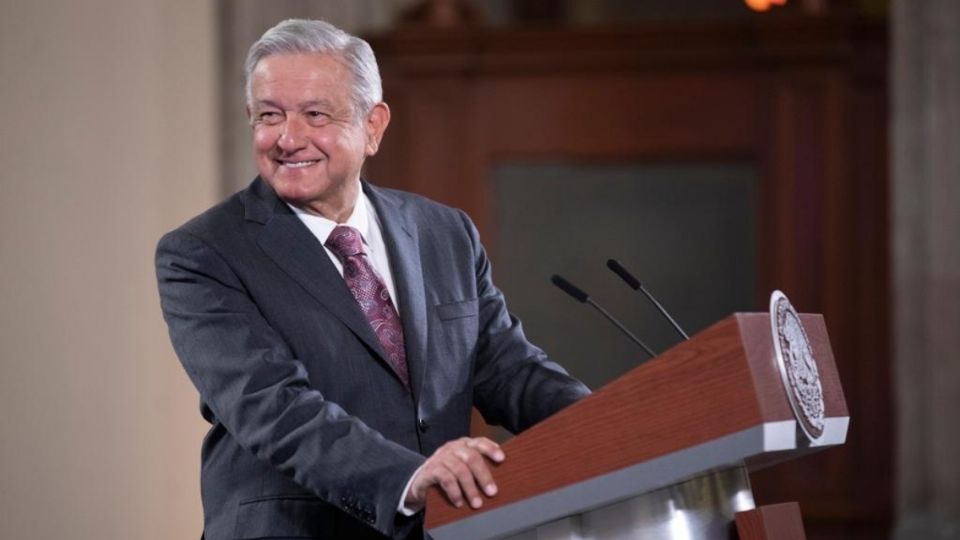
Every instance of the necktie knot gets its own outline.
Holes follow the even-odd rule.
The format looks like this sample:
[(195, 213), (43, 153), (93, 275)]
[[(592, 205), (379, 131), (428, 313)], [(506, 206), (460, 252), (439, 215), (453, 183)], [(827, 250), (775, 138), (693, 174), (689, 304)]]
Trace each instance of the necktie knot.
[(351, 227), (341, 225), (334, 228), (324, 244), (342, 260), (352, 256), (364, 253), (361, 235), (357, 230)]

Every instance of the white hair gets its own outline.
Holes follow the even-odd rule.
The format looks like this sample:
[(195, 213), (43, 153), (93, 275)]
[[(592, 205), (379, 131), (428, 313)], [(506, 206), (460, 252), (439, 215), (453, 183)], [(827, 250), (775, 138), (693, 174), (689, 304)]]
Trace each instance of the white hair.
[(300, 19), (288, 19), (267, 30), (250, 48), (245, 63), (245, 83), (247, 103), (252, 104), (251, 74), (261, 60), (271, 55), (312, 53), (336, 55), (340, 58), (353, 75), (352, 98), (357, 116), (362, 117), (371, 111), (376, 104), (382, 101), (382, 83), (376, 59), (370, 45), (364, 40), (349, 34), (325, 21)]

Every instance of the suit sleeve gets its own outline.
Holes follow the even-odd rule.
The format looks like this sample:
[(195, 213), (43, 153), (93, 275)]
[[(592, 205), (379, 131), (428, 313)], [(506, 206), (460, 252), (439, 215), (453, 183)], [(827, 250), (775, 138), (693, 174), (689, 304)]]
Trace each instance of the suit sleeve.
[(546, 353), (526, 340), (520, 321), (508, 312), (503, 294), (492, 282), (490, 262), (480, 242), (477, 230), (466, 215), (460, 213), (473, 249), (479, 312), (479, 331), (474, 378), (474, 403), (488, 423), (500, 425), (515, 433), (522, 431), (589, 394), (589, 389), (579, 381), (570, 376), (562, 367), (548, 359)]
[(312, 388), (305, 368), (262, 316), (231, 268), (213, 248), (201, 240), (183, 231), (167, 234), (158, 245), (156, 264), (162, 308), (174, 348), (201, 397), (240, 445), (321, 498), (389, 535), (395, 525), (397, 504), (406, 482), (423, 461), (423, 457), (391, 442)]

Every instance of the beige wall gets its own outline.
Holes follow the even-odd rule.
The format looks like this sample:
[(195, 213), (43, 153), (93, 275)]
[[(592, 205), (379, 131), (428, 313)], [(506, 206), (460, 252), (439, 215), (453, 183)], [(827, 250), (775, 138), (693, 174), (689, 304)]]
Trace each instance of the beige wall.
[(161, 234), (212, 203), (218, 195), (215, 89), (215, 9), (212, 1), (88, 0), (83, 2), (0, 0), (0, 182), (0, 528), (0, 539), (162, 539), (199, 538), (201, 518), (198, 496), (199, 441), (205, 428), (196, 411), (196, 395), (174, 357), (160, 314), (152, 265), (153, 248)]

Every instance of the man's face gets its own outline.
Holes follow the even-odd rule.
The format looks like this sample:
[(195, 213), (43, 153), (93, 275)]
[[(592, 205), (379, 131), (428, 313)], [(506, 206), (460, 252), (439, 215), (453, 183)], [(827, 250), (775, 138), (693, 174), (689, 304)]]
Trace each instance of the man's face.
[(359, 174), (365, 158), (375, 153), (389, 118), (389, 111), (384, 103), (378, 104), (365, 118), (359, 119), (351, 99), (353, 75), (335, 56), (320, 54), (288, 54), (269, 56), (259, 62), (251, 75), (251, 102), (247, 110), (253, 129), (253, 141), (256, 165), (261, 176), (285, 201), (333, 219), (349, 205), (349, 211), (359, 190)]

